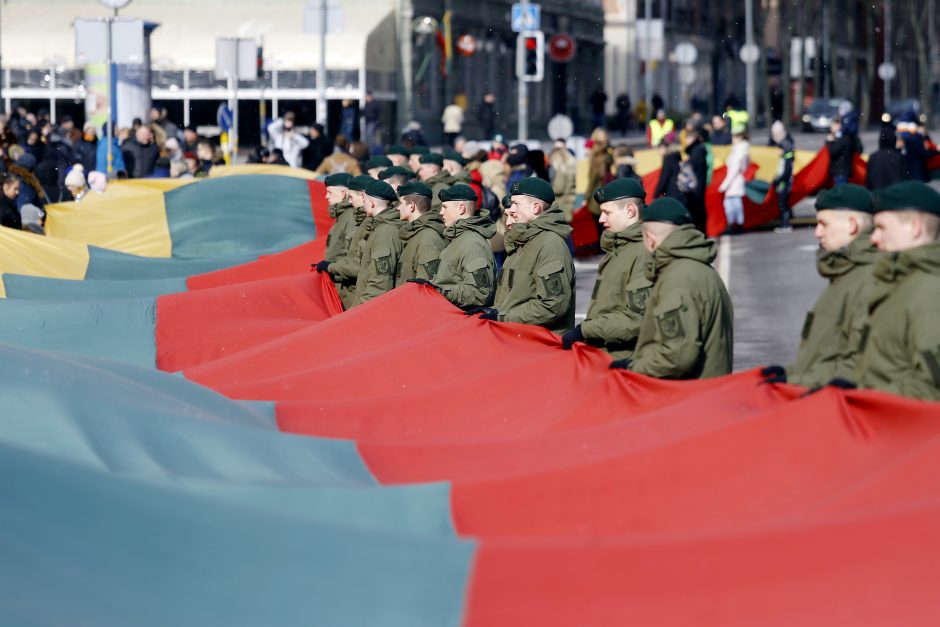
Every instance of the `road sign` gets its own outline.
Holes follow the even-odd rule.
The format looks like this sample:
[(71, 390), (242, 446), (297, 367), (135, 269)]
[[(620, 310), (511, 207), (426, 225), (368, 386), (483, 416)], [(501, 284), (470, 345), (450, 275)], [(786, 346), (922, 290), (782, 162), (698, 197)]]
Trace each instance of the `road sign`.
[(215, 78), (221, 80), (232, 78), (243, 81), (255, 80), (257, 76), (257, 44), (254, 39), (232, 38), (218, 38), (216, 42), (216, 59)]
[(678, 78), (680, 83), (687, 86), (693, 84), (697, 77), (697, 72), (694, 66), (690, 65), (681, 65), (678, 69)]
[(682, 42), (677, 45), (674, 52), (676, 62), (681, 65), (690, 65), (694, 64), (697, 58), (697, 49), (691, 42)]
[(323, 3), (326, 2), (326, 26), (325, 31), (329, 34), (340, 34), (344, 32), (344, 11), (339, 0), (309, 0), (308, 5), (304, 8), (303, 21), (303, 32), (308, 33), (319, 34), (322, 28), (321, 21), (323, 14)]
[(523, 11), (523, 4), (516, 3), (512, 5), (511, 18), (511, 27), (514, 32), (533, 31), (538, 31), (541, 27), (541, 7), (537, 4), (526, 4)]
[(567, 34), (561, 33), (553, 35), (549, 40), (548, 45), (548, 55), (551, 60), (557, 63), (567, 63), (571, 61), (575, 55), (577, 46), (574, 38)]
[(472, 35), (468, 34), (464, 34), (457, 38), (455, 47), (459, 55), (468, 57), (473, 55), (477, 51), (478, 45), (476, 38)]
[(887, 62), (879, 65), (877, 71), (878, 76), (884, 81), (891, 81), (897, 76), (897, 68), (893, 63)]
[(574, 129), (572, 120), (569, 117), (562, 114), (557, 114), (549, 120), (547, 130), (549, 137), (553, 140), (566, 140), (572, 136)]
[(747, 64), (752, 64), (757, 62), (760, 58), (760, 48), (755, 44), (745, 44), (741, 49), (739, 54), (741, 61)]

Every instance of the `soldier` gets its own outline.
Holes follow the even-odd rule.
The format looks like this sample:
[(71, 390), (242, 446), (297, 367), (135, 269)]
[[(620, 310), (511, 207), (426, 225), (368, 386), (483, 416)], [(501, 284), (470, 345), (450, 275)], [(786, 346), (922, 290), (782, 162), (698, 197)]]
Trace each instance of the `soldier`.
[(495, 234), (495, 227), (486, 209), (477, 213), (477, 198), (473, 189), (464, 184), (458, 184), (440, 192), (440, 199), (442, 203), (441, 216), (445, 225), (444, 235), (450, 242), (440, 255), (439, 266), (431, 281), (414, 281), (435, 287), (453, 304), (464, 309), (487, 306), (492, 303), (496, 284), (496, 265), (492, 250), (488, 242)]
[(555, 196), (550, 184), (539, 178), (526, 178), (513, 184), (510, 189), (511, 207), (507, 210), (506, 259), (500, 274), (493, 308), (486, 307), (470, 310), (467, 314), (480, 313), (482, 319), (516, 322), (540, 325), (560, 334), (574, 326), (575, 296), (575, 270), (566, 240), (572, 232), (560, 208), (554, 204)]
[(409, 156), (407, 166), (414, 172), (418, 172), (420, 167), (420, 159), (423, 155), (430, 154), (428, 146), (416, 145), (409, 150)]
[(940, 309), (940, 200), (940, 194), (923, 182), (911, 181), (893, 185), (876, 192), (875, 203), (874, 230), (871, 239), (880, 251), (886, 252), (874, 264), (868, 323), (862, 333), (855, 379), (861, 387), (879, 389), (918, 399), (940, 401), (940, 325), (937, 320)]
[(406, 281), (416, 278), (430, 280), (437, 270), (440, 255), (446, 244), (443, 236), (444, 226), (441, 215), (431, 212), (431, 188), (423, 183), (415, 181), (402, 185), (398, 190), (400, 201), (398, 208), (400, 218), (404, 223), (399, 230), (399, 236), (403, 244), (395, 285), (400, 285)]
[(806, 317), (801, 334), (801, 343), (795, 364), (788, 365), (785, 371), (778, 366), (765, 368), (762, 372), (769, 382), (788, 382), (809, 387), (821, 386), (835, 378), (851, 379), (855, 369), (859, 339), (866, 320), (873, 265), (879, 255), (870, 240), (872, 229), (872, 196), (865, 188), (852, 184), (844, 184), (820, 193), (816, 200), (817, 222), (815, 234), (820, 243), (816, 264), (819, 274), (830, 282)]
[(386, 155), (391, 161), (394, 166), (404, 166), (408, 163), (409, 157), (409, 153), (407, 149), (400, 144), (394, 144), (388, 148)]
[(439, 213), (441, 208), (441, 202), (439, 198), (439, 192), (453, 185), (456, 182), (449, 172), (443, 170), (443, 157), (435, 153), (430, 153), (420, 156), (420, 166), (418, 172), (419, 179), (431, 187), (433, 193), (432, 202), (432, 209), (435, 213)]
[(469, 172), (465, 169), (467, 162), (462, 155), (458, 152), (451, 150), (443, 153), (443, 160), (442, 164), (443, 170), (450, 174), (455, 183), (463, 183), (469, 185), (472, 179)]
[(384, 181), (397, 191), (400, 186), (414, 179), (414, 172), (403, 166), (393, 166), (386, 169), (379, 175), (379, 179)]
[(720, 376), (730, 373), (732, 368), (732, 304), (723, 283), (711, 264), (716, 256), (716, 244), (694, 228), (691, 216), (683, 205), (669, 197), (656, 200), (643, 210), (641, 219), (645, 247), (651, 254), (646, 267), (646, 277), (654, 283), (646, 303), (646, 311), (641, 323), (634, 357), (612, 362), (610, 368), (623, 368), (650, 376), (675, 379), (694, 379)]
[(359, 245), (371, 219), (367, 217), (364, 207), (364, 188), (375, 179), (366, 175), (359, 175), (349, 179), (347, 183), (347, 197), (353, 211), (353, 220), (356, 226), (346, 233), (348, 237), (343, 246), (344, 254), (338, 256), (334, 259), (326, 259), (316, 264), (315, 268), (319, 273), (328, 272), (336, 285), (344, 309), (348, 309), (354, 304), (356, 282), (359, 270), (361, 251)]
[(374, 181), (366, 187), (364, 194), (364, 205), (369, 219), (362, 238), (360, 265), (356, 283), (354, 306), (377, 297), (394, 288), (398, 264), (402, 250), (402, 243), (398, 233), (402, 224), (394, 204), (399, 198), (390, 185), (382, 181)]
[(372, 157), (366, 161), (363, 167), (368, 175), (374, 178), (378, 179), (380, 174), (386, 169), (393, 166), (393, 162), (388, 157), (379, 155)]
[(599, 221), (604, 228), (600, 246), (607, 253), (600, 265), (589, 309), (583, 323), (576, 326), (562, 337), (563, 348), (570, 349), (573, 343), (583, 341), (607, 351), (616, 359), (632, 357), (652, 282), (646, 278), (645, 269), (649, 257), (644, 245), (640, 219), (644, 204), (645, 192), (640, 182), (630, 177), (614, 181), (596, 191), (594, 196), (601, 210)]

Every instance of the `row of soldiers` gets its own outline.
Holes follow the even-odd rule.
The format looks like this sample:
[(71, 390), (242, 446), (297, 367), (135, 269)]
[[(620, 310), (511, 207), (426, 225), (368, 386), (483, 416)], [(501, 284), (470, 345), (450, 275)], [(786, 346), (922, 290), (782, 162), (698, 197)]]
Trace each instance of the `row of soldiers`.
[[(718, 246), (694, 228), (689, 211), (678, 201), (664, 197), (646, 206), (643, 186), (635, 179), (618, 179), (595, 191), (604, 231), (600, 244), (605, 251), (585, 321), (575, 326), (575, 271), (568, 243), (571, 230), (556, 204), (551, 185), (534, 177), (515, 182), (502, 202), (506, 219), (506, 260), (498, 275), (489, 239), (496, 233), (490, 214), (479, 207), (479, 197), (469, 185), (412, 181), (409, 169), (397, 165), (367, 176), (332, 175), (326, 181), (331, 213), (337, 220), (328, 237), (326, 259), (314, 267), (331, 275), (346, 308), (358, 305), (410, 280), (436, 289), (453, 304), (484, 319), (540, 325), (562, 335), (562, 347), (570, 350), (579, 342), (602, 348), (616, 358), (610, 366), (661, 378), (692, 379), (725, 375), (732, 371), (733, 314), (730, 298), (713, 265)], [(770, 367), (763, 371), (769, 381), (789, 381), (812, 387), (850, 382), (923, 398), (937, 398), (940, 381), (938, 330), (928, 330), (923, 318), (940, 294), (937, 283), (937, 232), (940, 227), (940, 194), (921, 183), (907, 183), (886, 189), (875, 199), (861, 187), (844, 185), (819, 195), (820, 272), (833, 281), (807, 319), (796, 365)], [(909, 318), (901, 335), (881, 327), (903, 313)], [(909, 286), (897, 295), (901, 283), (916, 286), (917, 299), (908, 297)], [(422, 155), (419, 162), (438, 164), (441, 155)], [(865, 277), (846, 269), (867, 266)], [(878, 255), (875, 246), (891, 254)]]

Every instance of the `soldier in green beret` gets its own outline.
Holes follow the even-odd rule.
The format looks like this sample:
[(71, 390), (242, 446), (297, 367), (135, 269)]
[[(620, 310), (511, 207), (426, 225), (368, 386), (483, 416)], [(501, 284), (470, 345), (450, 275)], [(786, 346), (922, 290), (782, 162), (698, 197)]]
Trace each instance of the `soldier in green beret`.
[(382, 181), (374, 181), (365, 188), (364, 204), (369, 220), (362, 237), (360, 266), (356, 283), (354, 306), (375, 298), (394, 288), (398, 265), (403, 246), (398, 233), (402, 225), (397, 209), (398, 196), (391, 186)]
[(443, 157), (435, 153), (428, 153), (420, 156), (420, 165), (418, 171), (418, 175), (419, 179), (431, 187), (433, 192), (432, 203), (432, 211), (439, 214), (441, 207), (441, 202), (439, 198), (439, 192), (451, 186), (456, 182), (449, 172), (443, 170)]
[(940, 194), (924, 182), (911, 181), (893, 185), (876, 192), (873, 242), (884, 254), (875, 262), (873, 270), (874, 283), (868, 308), (869, 320), (860, 340), (859, 357), (854, 380), (862, 387), (878, 389), (924, 400), (940, 401), (940, 261)]
[(644, 242), (650, 257), (646, 267), (646, 275), (653, 285), (646, 303), (646, 310), (641, 323), (634, 357), (612, 362), (611, 368), (625, 368), (638, 373), (660, 378), (681, 379), (696, 379), (721, 376), (732, 371), (732, 303), (723, 283), (712, 265), (717, 253), (717, 246), (694, 227), (692, 218), (685, 207), (675, 199), (666, 197), (656, 200), (644, 209), (641, 216)]
[(400, 186), (414, 179), (414, 172), (403, 166), (392, 166), (381, 172), (378, 178), (386, 182), (397, 191)]
[(464, 184), (458, 184), (439, 192), (442, 203), (441, 216), (445, 225), (444, 236), (450, 242), (440, 255), (437, 271), (430, 281), (416, 281), (435, 287), (453, 304), (464, 309), (489, 306), (492, 302), (496, 285), (496, 267), (494, 255), (488, 241), (495, 235), (496, 229), (486, 210), (477, 212), (477, 198), (473, 189)]
[(440, 254), (446, 244), (443, 236), (444, 224), (440, 215), (431, 211), (431, 188), (423, 183), (415, 181), (404, 184), (398, 190), (400, 201), (398, 208), (400, 217), (404, 224), (400, 228), (399, 236), (403, 243), (403, 248), (398, 267), (396, 285), (400, 285), (406, 281), (416, 278), (430, 280), (437, 270)]
[(543, 326), (560, 334), (574, 326), (575, 298), (575, 274), (573, 261), (567, 243), (571, 230), (560, 208), (554, 203), (555, 197), (550, 184), (542, 179), (531, 177), (513, 183), (510, 190), (511, 206), (507, 211), (506, 258), (499, 279), (493, 308), (478, 308), (467, 313), (481, 313), (483, 319), (525, 323)]
[(426, 146), (416, 145), (409, 150), (408, 162), (407, 164), (410, 169), (415, 172), (419, 172), (420, 164), (420, 158), (424, 155), (429, 154), (431, 150)]
[[(345, 310), (351, 308), (355, 298), (355, 287), (358, 274), (361, 251), (359, 244), (371, 219), (367, 217), (364, 207), (364, 188), (374, 180), (367, 175), (360, 175), (347, 179), (347, 198), (351, 207), (352, 223), (343, 232), (341, 250), (337, 250), (334, 258), (327, 258), (314, 265), (319, 273), (328, 272), (333, 280)], [(340, 176), (346, 173), (340, 173), (332, 176)], [(332, 242), (328, 236), (328, 246)]]
[(796, 361), (784, 370), (777, 366), (766, 367), (762, 372), (771, 382), (788, 382), (809, 387), (822, 386), (834, 378), (851, 378), (855, 369), (859, 339), (866, 320), (873, 265), (879, 253), (871, 242), (873, 205), (871, 193), (863, 187), (852, 184), (844, 184), (818, 194), (816, 202), (817, 220), (815, 235), (821, 246), (815, 258), (818, 273), (829, 282), (806, 317), (801, 334), (801, 342)]
[(380, 174), (386, 169), (393, 166), (393, 162), (386, 156), (380, 156), (382, 155), (372, 157), (365, 162), (364, 168), (369, 176), (378, 179)]
[(409, 150), (400, 144), (392, 144), (386, 152), (386, 155), (391, 161), (394, 166), (403, 166), (407, 165), (409, 158)]
[(472, 180), (469, 172), (466, 171), (467, 162), (460, 153), (453, 150), (450, 150), (443, 153), (443, 160), (442, 164), (443, 170), (450, 174), (455, 184), (462, 183), (469, 185)]
[(618, 179), (595, 191), (594, 197), (601, 210), (599, 221), (604, 228), (600, 246), (607, 253), (600, 264), (590, 306), (584, 321), (562, 336), (563, 348), (570, 349), (573, 343), (582, 341), (605, 350), (616, 359), (632, 357), (652, 282), (644, 274), (649, 255), (644, 246), (641, 225), (641, 213), (644, 207), (645, 192), (640, 182), (631, 178)]

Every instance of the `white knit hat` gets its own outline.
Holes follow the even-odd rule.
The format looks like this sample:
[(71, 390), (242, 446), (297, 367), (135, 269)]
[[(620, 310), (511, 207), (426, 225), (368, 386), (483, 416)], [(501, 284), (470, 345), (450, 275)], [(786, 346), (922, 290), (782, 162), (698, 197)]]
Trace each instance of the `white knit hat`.
[(65, 186), (68, 188), (84, 188), (86, 184), (84, 173), (82, 168), (76, 166), (68, 173), (65, 179)]

